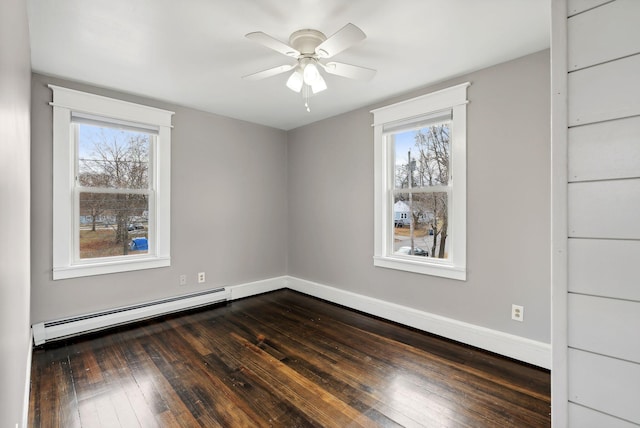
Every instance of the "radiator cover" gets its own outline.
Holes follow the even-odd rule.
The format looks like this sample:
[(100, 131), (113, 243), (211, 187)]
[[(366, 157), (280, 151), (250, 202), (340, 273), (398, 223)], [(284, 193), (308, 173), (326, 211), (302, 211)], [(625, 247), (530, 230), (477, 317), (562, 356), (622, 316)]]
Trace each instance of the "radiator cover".
[(230, 290), (223, 287), (214, 289), (127, 306), (56, 320), (34, 324), (32, 328), (35, 346), (41, 345), (48, 342), (128, 323), (161, 315), (228, 301), (230, 297)]

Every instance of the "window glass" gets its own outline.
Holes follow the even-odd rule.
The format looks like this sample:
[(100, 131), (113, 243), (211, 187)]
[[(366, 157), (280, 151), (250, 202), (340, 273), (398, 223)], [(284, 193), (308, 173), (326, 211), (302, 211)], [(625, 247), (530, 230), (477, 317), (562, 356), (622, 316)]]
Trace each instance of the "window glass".
[(100, 193), (80, 192), (78, 236), (79, 240), (79, 258), (84, 259), (119, 256), (131, 254), (148, 254), (148, 214), (149, 210), (148, 197), (140, 194), (112, 193)]
[(150, 173), (150, 154), (156, 136), (147, 133), (111, 127), (91, 125), (82, 123), (77, 125), (77, 187), (79, 191), (78, 232), (78, 257), (82, 259), (144, 254), (148, 254), (149, 226), (149, 195), (152, 190), (149, 179)]
[[(391, 133), (387, 135), (388, 143), (393, 146), (394, 160), (394, 194), (393, 215), (390, 221), (393, 225), (393, 255), (411, 255), (417, 257), (433, 257), (443, 259), (448, 259), (447, 245), (448, 217), (449, 172), (450, 158), (450, 135), (451, 131), (450, 120), (414, 130)], [(446, 191), (442, 191), (441, 186), (446, 186)]]

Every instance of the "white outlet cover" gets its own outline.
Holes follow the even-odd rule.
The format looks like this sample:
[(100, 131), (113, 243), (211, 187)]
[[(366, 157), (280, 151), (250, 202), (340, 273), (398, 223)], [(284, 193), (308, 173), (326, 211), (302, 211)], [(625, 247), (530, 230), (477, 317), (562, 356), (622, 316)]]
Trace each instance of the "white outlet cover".
[(512, 319), (521, 322), (523, 322), (524, 314), (524, 307), (519, 305), (512, 304)]

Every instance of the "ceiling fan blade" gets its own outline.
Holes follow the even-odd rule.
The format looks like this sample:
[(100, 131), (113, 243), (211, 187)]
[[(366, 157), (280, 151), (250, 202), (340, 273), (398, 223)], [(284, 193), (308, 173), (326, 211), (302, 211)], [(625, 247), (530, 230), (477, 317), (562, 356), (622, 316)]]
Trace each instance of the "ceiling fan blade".
[(358, 66), (337, 62), (330, 62), (325, 64), (321, 64), (327, 73), (349, 78), (354, 79), (367, 81), (372, 79), (376, 75), (376, 70)]
[(300, 55), (300, 52), (288, 45), (262, 32), (253, 32), (245, 35), (246, 38), (253, 40), (271, 49), (290, 57), (296, 57)]
[(266, 78), (292, 70), (296, 65), (282, 65), (276, 67), (265, 70), (255, 73), (243, 76), (242, 78), (248, 80), (258, 80)]
[(329, 58), (339, 53), (357, 43), (365, 39), (366, 37), (365, 33), (359, 28), (353, 24), (349, 23), (348, 24), (331, 36), (319, 45), (317, 47), (315, 51), (318, 56), (322, 58)]

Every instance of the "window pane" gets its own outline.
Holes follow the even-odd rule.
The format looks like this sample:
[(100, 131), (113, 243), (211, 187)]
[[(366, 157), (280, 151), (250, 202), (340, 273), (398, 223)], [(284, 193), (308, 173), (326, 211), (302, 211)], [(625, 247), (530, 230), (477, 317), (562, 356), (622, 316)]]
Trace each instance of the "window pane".
[(394, 196), (393, 217), (393, 253), (397, 255), (408, 255), (448, 259), (448, 243), (447, 239), (448, 223), (448, 194), (444, 192), (430, 192), (428, 193), (399, 193)]
[(400, 132), (392, 134), (394, 145), (395, 169), (395, 189), (449, 185), (450, 137), (450, 122), (445, 122), (416, 130)]
[(82, 259), (119, 256), (130, 254), (148, 254), (148, 196), (143, 194), (103, 193), (81, 192), (79, 196), (80, 213), (79, 220), (79, 257)]
[(149, 189), (149, 157), (151, 140), (155, 136), (142, 132), (85, 124), (76, 124), (78, 128), (78, 177), (79, 185), (87, 187), (96, 187), (120, 189)]

